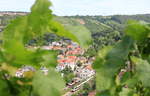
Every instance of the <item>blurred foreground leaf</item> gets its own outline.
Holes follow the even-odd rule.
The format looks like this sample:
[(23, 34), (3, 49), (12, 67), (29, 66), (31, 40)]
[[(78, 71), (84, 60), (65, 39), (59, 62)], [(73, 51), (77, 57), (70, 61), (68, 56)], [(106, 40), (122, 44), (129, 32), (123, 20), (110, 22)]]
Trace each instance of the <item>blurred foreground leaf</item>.
[[(107, 90), (112, 87), (115, 86), (115, 77), (121, 66), (125, 65), (125, 62), (129, 53), (132, 49), (133, 45), (133, 40), (129, 37), (124, 37), (122, 41), (120, 42), (113, 48), (109, 51), (108, 52), (105, 58), (106, 59), (103, 59), (102, 61), (98, 61), (103, 63), (98, 63), (101, 64), (97, 70), (96, 69), (97, 73), (96, 75), (97, 75), (96, 81), (97, 85), (97, 90)], [(99, 59), (98, 57), (97, 59)], [(106, 62), (103, 62), (104, 61)]]
[(34, 92), (40, 96), (61, 96), (61, 92), (63, 89), (65, 85), (64, 80), (63, 82), (63, 78), (61, 78), (60, 74), (55, 71), (52, 69), (50, 69), (49, 72), (48, 76), (43, 75), (41, 72), (36, 72), (36, 74), (33, 80), (33, 84)]
[(150, 31), (150, 29), (146, 24), (142, 24), (141, 22), (130, 20), (130, 22), (129, 20), (125, 31), (126, 33), (126, 35), (130, 36), (135, 40), (140, 41), (140, 42), (144, 40), (148, 37), (149, 32), (150, 33), (149, 29)]
[(135, 72), (136, 71), (134, 76), (133, 79), (135, 83), (135, 81), (138, 82), (143, 82), (141, 83), (145, 86), (143, 87), (150, 87), (150, 82), (149, 84), (150, 78), (149, 74), (150, 76), (150, 64), (145, 60), (139, 59), (141, 58), (132, 57), (132, 60), (135, 64), (135, 70), (136, 68)]

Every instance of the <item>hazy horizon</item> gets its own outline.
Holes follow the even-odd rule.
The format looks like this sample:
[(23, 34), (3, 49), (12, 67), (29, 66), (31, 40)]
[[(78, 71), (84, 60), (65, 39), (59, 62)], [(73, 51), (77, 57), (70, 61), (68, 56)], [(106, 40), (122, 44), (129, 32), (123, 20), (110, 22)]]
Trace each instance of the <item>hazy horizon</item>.
[[(115, 15), (128, 15), (145, 14), (150, 14), (150, 5), (149, 7), (150, 1), (148, 0), (81, 0), (74, 0), (70, 2), (70, 0), (51, 0), (51, 1), (53, 5), (51, 8), (53, 10), (53, 14), (55, 14), (58, 16), (73, 16), (78, 15), (82, 16), (91, 15), (89, 16), (98, 15), (106, 16)], [(0, 1), (0, 11), (15, 11), (26, 12), (30, 12), (30, 8), (34, 2), (36, 0), (2, 0), (4, 1)]]

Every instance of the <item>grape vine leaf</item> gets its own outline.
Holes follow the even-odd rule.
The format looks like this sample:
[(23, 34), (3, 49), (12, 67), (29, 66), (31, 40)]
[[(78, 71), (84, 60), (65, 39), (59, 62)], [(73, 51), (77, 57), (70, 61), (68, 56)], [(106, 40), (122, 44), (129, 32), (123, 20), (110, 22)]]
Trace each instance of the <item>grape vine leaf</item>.
[(132, 86), (137, 83), (140, 82), (142, 82), (143, 86), (146, 87), (150, 87), (150, 82), (149, 84), (150, 79), (150, 75), (149, 77), (150, 71), (150, 65), (146, 60), (142, 60), (142, 59), (136, 57), (132, 57), (132, 60), (135, 64), (135, 68), (136, 70), (134, 75), (133, 78), (129, 79), (127, 82), (127, 84), (131, 86), (132, 84)]
[(112, 49), (112, 46), (105, 46), (104, 48), (100, 50), (97, 54), (96, 59), (92, 65), (92, 66), (95, 70), (100, 68), (103, 63), (104, 65), (105, 59), (106, 57), (108, 52)]
[[(31, 65), (35, 65), (40, 63), (44, 60), (42, 57), (46, 58), (43, 56), (45, 52), (37, 50), (38, 51), (31, 51), (26, 49), (25, 44), (30, 40), (42, 35), (47, 32), (51, 32), (56, 34), (60, 36), (64, 36), (78, 42), (76, 38), (71, 32), (67, 31), (57, 22), (52, 19), (53, 15), (52, 16), (52, 11), (48, 8), (52, 5), (51, 4), (48, 0), (37, 0), (31, 9), (31, 13), (30, 13), (26, 16), (19, 17), (11, 22), (6, 28), (3, 33), (3, 39), (4, 43), (3, 44), (2, 49), (4, 49), (4, 56), (7, 57), (6, 60), (6, 62), (14, 65), (18, 66), (18, 67), (26, 64)], [(56, 56), (53, 53), (51, 56), (53, 55)], [(42, 56), (41, 58), (39, 57)]]
[(101, 64), (100, 68), (96, 70), (97, 72), (97, 76), (96, 80), (97, 86), (97, 90), (107, 90), (113, 86), (115, 86), (115, 77), (117, 73), (121, 67), (121, 66), (125, 64), (125, 60), (126, 60), (128, 55), (131, 50), (132, 50), (134, 41), (132, 40), (133, 39), (127, 36), (125, 36), (122, 41), (117, 44), (108, 52), (105, 58), (105, 62)]
[(132, 94), (134, 94), (134, 93), (132, 89), (126, 88), (122, 88), (122, 90), (119, 94), (119, 96), (136, 96)]
[(2, 72), (0, 70), (0, 96), (10, 96), (9, 87), (10, 86), (8, 86), (6, 81), (2, 79), (2, 75), (1, 74)]
[(127, 26), (125, 30), (126, 35), (130, 36), (135, 40), (140, 41), (140, 42), (146, 39), (148, 36), (150, 32), (150, 29), (147, 25), (137, 21), (131, 20), (129, 21), (128, 22)]
[(79, 25), (75, 26), (71, 25), (66, 25), (65, 28), (69, 30), (75, 37), (76, 35), (77, 40), (78, 39), (80, 46), (86, 49), (87, 49), (92, 42), (92, 39), (90, 31), (85, 27), (80, 25), (79, 27)]
[(49, 69), (49, 74), (46, 76), (45, 76), (40, 72), (36, 72), (36, 74), (33, 80), (33, 86), (34, 92), (40, 96), (62, 96), (60, 95), (62, 90), (63, 90), (64, 86), (65, 86), (63, 78), (61, 78), (61, 77), (55, 70), (51, 69)]

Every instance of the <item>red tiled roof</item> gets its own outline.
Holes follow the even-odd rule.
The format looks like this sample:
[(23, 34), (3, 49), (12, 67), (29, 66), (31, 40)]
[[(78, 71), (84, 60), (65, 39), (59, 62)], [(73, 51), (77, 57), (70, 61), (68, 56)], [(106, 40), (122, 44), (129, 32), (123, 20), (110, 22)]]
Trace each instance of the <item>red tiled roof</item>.
[(57, 60), (58, 63), (65, 63), (66, 61), (66, 59), (60, 59), (62, 60)]
[(59, 66), (65, 66), (65, 64), (59, 64)]
[(68, 45), (67, 48), (72, 48), (73, 46), (72, 45)]
[(60, 59), (62, 60), (57, 60), (58, 63), (71, 63), (76, 61), (73, 59)]
[(88, 96), (95, 96), (96, 95), (96, 91), (91, 91), (93, 92), (89, 92)]
[(85, 68), (89, 70), (93, 70), (92, 66), (90, 65), (86, 66)]
[(74, 56), (68, 56), (69, 59), (76, 59), (78, 57)]
[(78, 47), (78, 48), (75, 49), (78, 50), (78, 51), (82, 49)]

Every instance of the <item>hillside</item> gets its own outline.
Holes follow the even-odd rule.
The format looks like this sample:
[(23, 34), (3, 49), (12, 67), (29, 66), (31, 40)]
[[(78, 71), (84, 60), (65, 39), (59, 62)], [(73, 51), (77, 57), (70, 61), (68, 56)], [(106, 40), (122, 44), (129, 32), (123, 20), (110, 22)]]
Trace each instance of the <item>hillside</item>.
[[(126, 24), (128, 20), (136, 20), (138, 21), (150, 23), (150, 14), (144, 14), (142, 15), (123, 15), (105, 16), (72, 16), (56, 17), (56, 20), (62, 23), (65, 27), (71, 31), (74, 31), (73, 29), (78, 28), (75, 31), (80, 31), (81, 34), (81, 32), (90, 31), (94, 41), (94, 48), (95, 46), (97, 50), (99, 48), (98, 46), (102, 47), (104, 45), (109, 45), (113, 44), (117, 41), (120, 40), (121, 37), (124, 32), (124, 29)], [(79, 30), (78, 26), (83, 27)], [(80, 30), (84, 28), (85, 30)]]
[[(136, 20), (144, 22), (150, 23), (150, 14), (145, 14), (141, 15), (122, 15), (104, 16), (67, 16), (59, 17), (55, 16), (55, 19), (63, 24), (66, 28), (67, 29), (71, 31), (72, 33), (77, 32), (81, 34), (89, 34), (89, 32), (90, 32), (93, 38), (94, 42), (94, 46), (97, 50), (98, 49), (100, 45), (101, 47), (104, 45), (109, 45), (113, 44), (120, 39), (123, 33), (125, 25), (128, 20)], [(28, 14), (23, 12), (24, 13), (17, 12), (19, 13), (9, 12), (0, 12), (0, 32), (9, 22), (9, 21), (18, 16)], [(82, 39), (84, 39), (83, 37)]]

